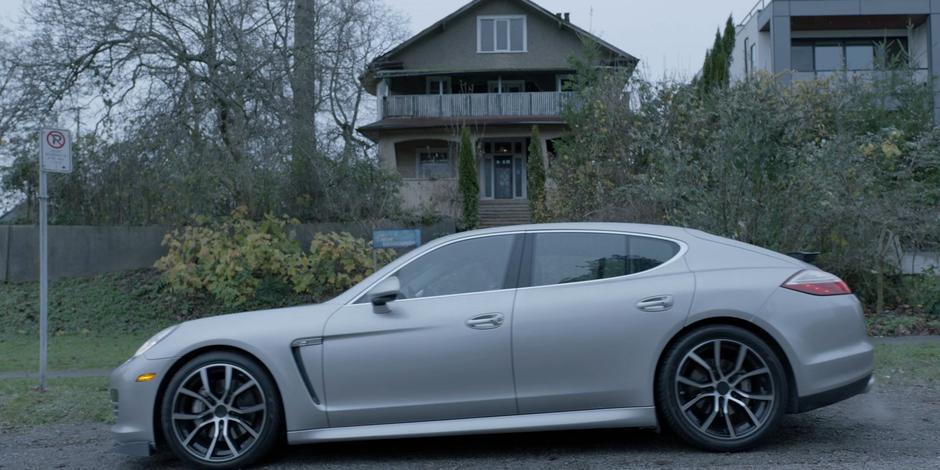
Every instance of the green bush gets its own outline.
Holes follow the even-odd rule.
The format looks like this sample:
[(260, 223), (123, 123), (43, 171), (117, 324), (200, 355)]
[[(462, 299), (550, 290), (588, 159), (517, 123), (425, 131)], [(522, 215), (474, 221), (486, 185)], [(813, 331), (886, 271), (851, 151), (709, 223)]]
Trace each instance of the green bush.
[(310, 246), (310, 255), (302, 260), (291, 269), (291, 276), (294, 280), (295, 291), (312, 291), (316, 294), (323, 295), (334, 294), (348, 289), (374, 272), (377, 267), (383, 266), (394, 260), (396, 255), (394, 251), (382, 249), (375, 250), (375, 259), (373, 260), (372, 243), (344, 232), (336, 233), (316, 234)]
[(577, 105), (565, 111), (571, 130), (555, 147), (560, 151), (550, 170), (554, 218), (569, 220), (598, 220), (658, 223), (695, 228), (781, 252), (820, 251), (819, 266), (844, 278), (863, 300), (880, 311), (894, 302), (907, 303), (915, 293), (903, 286), (896, 254), (903, 250), (936, 251), (940, 248), (940, 220), (936, 216), (940, 201), (940, 129), (932, 125), (932, 90), (905, 70), (879, 75), (870, 80), (854, 79), (785, 83), (774, 76), (758, 74), (743, 82), (702, 94), (687, 84), (630, 81), (630, 95), (623, 94), (626, 77), (589, 69), (576, 83)]
[(229, 306), (241, 305), (254, 298), (261, 285), (272, 281), (292, 284), (291, 269), (305, 257), (297, 241), (287, 230), (291, 222), (267, 216), (260, 222), (249, 220), (244, 209), (237, 209), (231, 218), (217, 224), (202, 224), (174, 230), (166, 235), (163, 243), (168, 249), (168, 254), (156, 262), (155, 267), (162, 272), (165, 281), (175, 293), (191, 296), (207, 294)]
[[(229, 307), (242, 306), (260, 297), (263, 304), (277, 304), (276, 297), (286, 295), (291, 291), (297, 294), (313, 294), (317, 297), (336, 293), (351, 286), (375, 270), (370, 243), (346, 233), (317, 234), (312, 242), (310, 255), (303, 252), (291, 229), (298, 222), (267, 216), (259, 222), (247, 219), (245, 209), (239, 209), (228, 219), (219, 223), (203, 223), (174, 230), (166, 235), (164, 243), (169, 253), (155, 264), (172, 292), (190, 297), (209, 296)], [(394, 252), (379, 249), (376, 255), (381, 266), (394, 259)]]

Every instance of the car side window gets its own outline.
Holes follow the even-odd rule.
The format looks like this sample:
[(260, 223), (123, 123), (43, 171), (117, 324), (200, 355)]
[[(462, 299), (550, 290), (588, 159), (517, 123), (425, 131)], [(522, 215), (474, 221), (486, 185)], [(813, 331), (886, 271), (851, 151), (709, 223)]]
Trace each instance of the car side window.
[(626, 275), (626, 256), (627, 240), (625, 235), (597, 233), (536, 233), (533, 238), (532, 252), (531, 285), (537, 286), (578, 282)]
[(456, 242), (436, 249), (422, 256), (403, 267), (396, 273), (401, 284), (400, 298), (419, 298), (505, 289), (516, 235), (499, 235), (478, 238)]
[(676, 243), (665, 240), (646, 237), (604, 233), (536, 233), (531, 236), (532, 244), (529, 257), (531, 261), (530, 286), (539, 286), (570, 283), (617, 277), (642, 272), (656, 267), (666, 262), (678, 253), (679, 247)]
[(659, 266), (670, 260), (679, 253), (680, 248), (677, 243), (666, 240), (654, 238), (638, 236), (629, 236), (629, 247), (628, 268), (630, 273), (637, 273), (649, 270)]

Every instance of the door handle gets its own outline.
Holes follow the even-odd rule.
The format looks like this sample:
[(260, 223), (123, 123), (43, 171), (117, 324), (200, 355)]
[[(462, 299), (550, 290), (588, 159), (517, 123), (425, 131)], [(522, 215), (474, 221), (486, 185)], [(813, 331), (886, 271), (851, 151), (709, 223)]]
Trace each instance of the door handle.
[(650, 297), (640, 300), (635, 306), (640, 310), (650, 312), (661, 312), (669, 310), (674, 304), (673, 296), (669, 295), (660, 295), (658, 296)]
[(504, 316), (500, 313), (490, 313), (474, 316), (466, 321), (466, 325), (471, 328), (476, 329), (484, 330), (497, 328), (504, 323)]

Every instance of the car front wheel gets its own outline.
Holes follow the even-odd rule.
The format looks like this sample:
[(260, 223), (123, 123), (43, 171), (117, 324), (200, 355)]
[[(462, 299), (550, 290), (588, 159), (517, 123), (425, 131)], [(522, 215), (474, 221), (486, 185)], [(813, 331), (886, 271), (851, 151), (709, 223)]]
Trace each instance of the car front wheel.
[(162, 401), (161, 418), (164, 437), (172, 451), (184, 461), (201, 467), (223, 469), (244, 467), (257, 461), (268, 453), (277, 442), (282, 420), (280, 399), (272, 380), (264, 369), (254, 361), (241, 355), (228, 352), (211, 352), (194, 358), (177, 371), (168, 385)]
[(702, 328), (691, 332), (674, 343), (666, 352), (657, 377), (656, 386), (657, 404), (669, 427), (687, 442), (704, 449), (714, 451), (740, 451), (756, 445), (777, 427), (786, 409), (788, 394), (787, 376), (784, 367), (774, 350), (761, 338), (746, 330), (735, 326), (716, 325)]

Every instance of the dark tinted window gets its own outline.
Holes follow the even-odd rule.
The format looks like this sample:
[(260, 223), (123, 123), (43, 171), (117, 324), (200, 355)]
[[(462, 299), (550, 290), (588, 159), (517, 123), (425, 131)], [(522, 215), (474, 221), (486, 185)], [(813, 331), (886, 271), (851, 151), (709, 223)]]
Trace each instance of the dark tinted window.
[(791, 66), (793, 70), (804, 72), (812, 72), (815, 70), (814, 65), (814, 56), (813, 47), (810, 45), (802, 45), (798, 46), (794, 45), (791, 50)]
[(396, 274), (401, 284), (401, 298), (417, 298), (505, 289), (507, 272), (514, 242), (515, 235), (502, 235), (474, 239), (458, 242), (436, 249), (424, 255), (400, 269)]
[(532, 259), (532, 272), (531, 285), (535, 286), (568, 283), (622, 276), (627, 274), (626, 267), (627, 239), (625, 235), (582, 233), (540, 233), (533, 236)]
[(631, 273), (637, 273), (652, 269), (672, 259), (679, 251), (679, 247), (676, 243), (660, 239), (636, 236), (629, 236), (629, 264), (628, 268)]
[(609, 278), (646, 271), (664, 263), (676, 255), (679, 249), (678, 245), (669, 241), (645, 237), (598, 233), (540, 233), (533, 236), (531, 272), (531, 286), (535, 286), (570, 283)]

